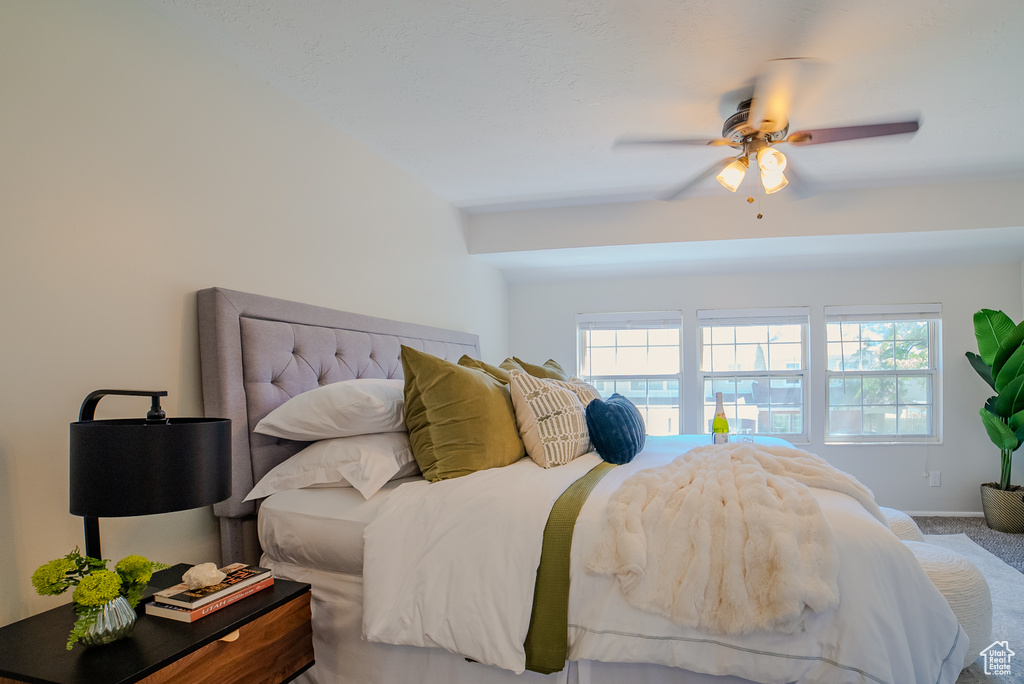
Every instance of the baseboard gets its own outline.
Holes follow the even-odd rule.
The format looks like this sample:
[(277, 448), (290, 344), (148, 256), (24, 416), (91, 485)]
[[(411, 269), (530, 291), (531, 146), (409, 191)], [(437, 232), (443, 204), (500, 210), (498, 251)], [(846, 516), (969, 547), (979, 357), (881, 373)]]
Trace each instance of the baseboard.
[(913, 516), (942, 517), (983, 517), (983, 512), (961, 512), (939, 511), (905, 511), (908, 515)]

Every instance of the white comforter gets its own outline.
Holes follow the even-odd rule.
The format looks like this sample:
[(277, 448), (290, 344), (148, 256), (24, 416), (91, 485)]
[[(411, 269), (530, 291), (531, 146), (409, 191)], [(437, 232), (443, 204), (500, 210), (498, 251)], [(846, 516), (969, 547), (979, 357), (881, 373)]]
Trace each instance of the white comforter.
[[(628, 476), (642, 469), (662, 465), (692, 447), (707, 443), (707, 437), (647, 438), (647, 448), (631, 463), (614, 469), (599, 483), (582, 509), (574, 534), (569, 612), (569, 659), (620, 662), (649, 662), (714, 674), (729, 674), (760, 682), (862, 682), (935, 684), (955, 681), (969, 643), (948, 605), (903, 544), (851, 497), (833, 491), (813, 490), (835, 535), (839, 564), (840, 607), (809, 617), (804, 631), (791, 635), (756, 632), (740, 636), (710, 636), (632, 607), (623, 599), (616, 578), (584, 571), (600, 537), (607, 500)], [(395, 489), (365, 533), (363, 635), (371, 641), (443, 648), (481, 662), (522, 673), (525, 663), (523, 644), (527, 631), (544, 526), (552, 504), (566, 487), (600, 461), (594, 453), (545, 471), (526, 458), (512, 465), (438, 483), (414, 482)], [(758, 439), (761, 443), (786, 444), (780, 440)]]

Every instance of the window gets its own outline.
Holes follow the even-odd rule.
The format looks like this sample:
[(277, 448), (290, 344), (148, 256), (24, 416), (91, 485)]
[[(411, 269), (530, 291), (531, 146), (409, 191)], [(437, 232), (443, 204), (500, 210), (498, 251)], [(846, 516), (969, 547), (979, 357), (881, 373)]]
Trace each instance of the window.
[(716, 392), (722, 392), (726, 416), (732, 433), (774, 435), (797, 441), (807, 441), (807, 360), (808, 308), (803, 308), (698, 311), (700, 342), (700, 364), (699, 381), (703, 400), (702, 431), (710, 434), (716, 403)]
[(596, 387), (605, 398), (617, 392), (635, 404), (644, 417), (648, 435), (679, 434), (681, 422), (681, 312), (659, 312), (598, 314), (581, 314), (576, 317), (579, 342), (578, 376)]
[(937, 442), (940, 438), (940, 305), (900, 305), (884, 307), (825, 307), (827, 358), (827, 413), (825, 438), (827, 442)]

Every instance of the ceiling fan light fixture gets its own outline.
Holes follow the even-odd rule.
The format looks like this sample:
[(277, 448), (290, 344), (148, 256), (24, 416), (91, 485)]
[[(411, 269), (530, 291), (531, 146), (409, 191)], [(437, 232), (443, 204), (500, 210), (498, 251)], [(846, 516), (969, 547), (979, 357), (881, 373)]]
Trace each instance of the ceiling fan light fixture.
[(731, 192), (735, 192), (741, 184), (745, 176), (746, 171), (749, 165), (748, 159), (744, 156), (736, 159), (724, 167), (720, 173), (715, 178), (720, 184)]
[(761, 174), (761, 181), (766, 194), (772, 194), (782, 189), (788, 185), (788, 181), (781, 171), (767, 172), (762, 169)]
[(787, 160), (784, 154), (773, 147), (765, 146), (757, 151), (757, 163), (763, 175), (768, 174), (773, 175), (777, 173), (781, 175), (787, 165)]

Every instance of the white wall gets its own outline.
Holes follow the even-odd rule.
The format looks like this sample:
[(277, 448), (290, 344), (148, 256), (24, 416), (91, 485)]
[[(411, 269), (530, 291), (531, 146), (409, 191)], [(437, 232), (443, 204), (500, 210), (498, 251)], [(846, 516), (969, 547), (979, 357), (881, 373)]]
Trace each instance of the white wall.
[[(503, 358), (507, 342), (507, 288), (500, 272), (467, 256), (457, 211), (413, 180), (185, 34), (144, 4), (125, 0), (14, 0), (0, 4), (0, 83), (4, 83), (0, 122), (0, 348), (4, 358), (0, 415), (0, 625), (69, 600), (35, 597), (28, 578), (36, 566), (82, 544), (81, 520), (68, 514), (68, 429), (88, 391), (105, 387), (168, 390), (165, 406), (169, 416), (202, 415), (194, 291), (216, 285), (369, 314), (480, 333), (484, 355)], [(101, 522), (104, 555), (115, 560), (131, 552), (169, 562), (199, 562), (219, 558), (219, 536), (210, 509)], [(143, 399), (106, 398), (96, 417), (142, 417), (147, 405)]]
[[(857, 477), (873, 490), (880, 504), (909, 511), (980, 512), (979, 484), (999, 478), (999, 452), (987, 438), (977, 412), (991, 392), (965, 360), (964, 352), (975, 349), (972, 314), (980, 308), (1002, 309), (1018, 322), (1021, 317), (1021, 264), (1009, 264), (848, 270), (735, 273), (638, 278), (615, 278), (514, 284), (510, 286), (510, 351), (521, 358), (541, 362), (551, 356), (571, 369), (576, 362), (575, 313), (659, 310), (683, 311), (685, 432), (700, 431), (696, 410), (700, 395), (696, 384), (697, 344), (696, 310), (701, 309), (801, 306), (812, 306), (810, 361), (811, 367), (810, 444), (801, 446), (828, 459), (831, 463)], [(928, 446), (825, 446), (823, 442), (824, 380), (823, 305), (910, 303), (942, 303), (943, 444)], [(942, 485), (932, 489), (923, 473), (929, 470), (941, 471)], [(1024, 456), (1019, 456), (1015, 465), (1015, 482), (1024, 481)]]

